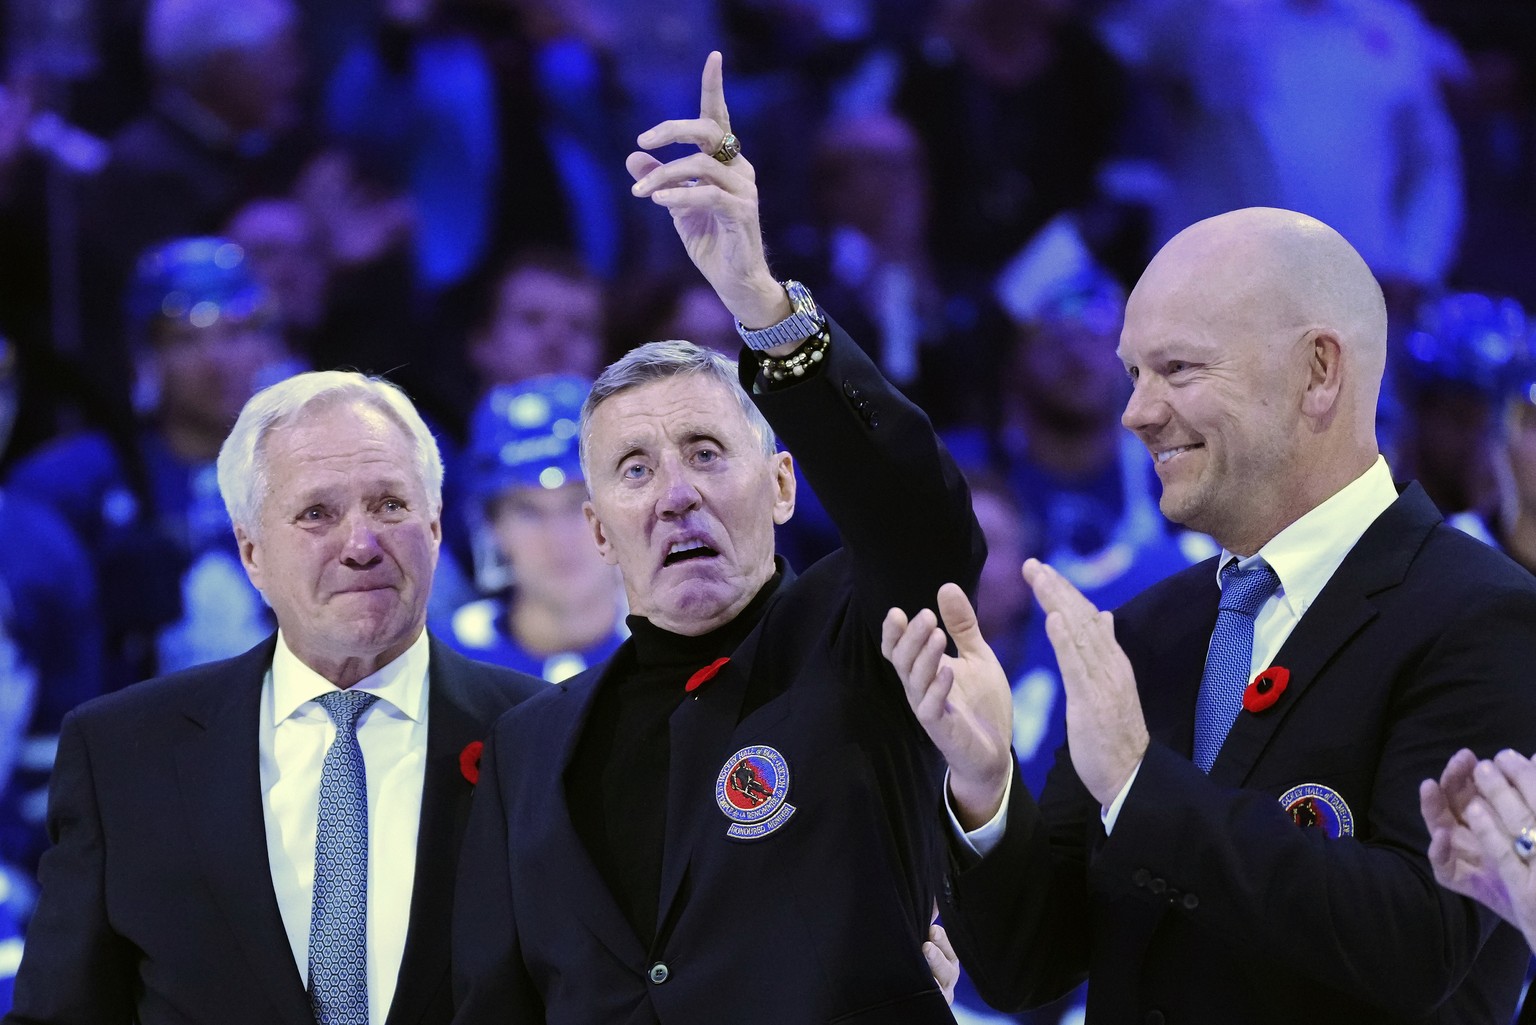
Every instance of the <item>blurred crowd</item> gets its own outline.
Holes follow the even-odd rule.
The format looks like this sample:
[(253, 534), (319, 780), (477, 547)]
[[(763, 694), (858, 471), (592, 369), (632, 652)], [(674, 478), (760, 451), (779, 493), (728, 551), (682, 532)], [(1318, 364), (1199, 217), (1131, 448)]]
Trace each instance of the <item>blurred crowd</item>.
[[(691, 102), (703, 54), (725, 52), (734, 129), (765, 187), (763, 216), (777, 272), (800, 279), (934, 419), (967, 469), (991, 550), (978, 611), (1015, 683), (1015, 747), (1035, 793), (1062, 737), (1060, 681), (1017, 567), (1029, 555), (1047, 558), (1104, 608), (1211, 551), (1208, 539), (1174, 533), (1160, 515), (1151, 462), (1118, 422), (1129, 387), (1115, 353), (1127, 283), (1175, 230), (1224, 209), (1272, 204), (1329, 221), (1367, 258), (1389, 297), (1394, 349), (1379, 422), (1396, 477), (1415, 477), (1455, 522), (1536, 569), (1536, 362), (1526, 310), (1536, 310), (1536, 7), (1485, 0), (679, 0), (6, 0), (0, 149), (0, 977), (27, 909), (58, 720), (79, 700), (151, 675), (242, 651), (273, 629), (269, 612), (247, 581), (217, 491), (212, 460), (237, 411), (256, 388), (303, 368), (349, 367), (387, 375), (410, 391), (438, 434), (448, 468), (444, 558), (433, 597), (434, 628), (466, 652), (559, 680), (606, 656), (623, 637), (625, 608), (615, 572), (590, 550), (573, 425), (588, 381), (610, 360), (642, 340), (679, 336), (735, 354), (735, 326), (675, 244), (665, 215), (628, 197), (624, 160), (638, 132)], [(807, 495), (779, 545), (801, 567), (837, 545), (835, 529)]]

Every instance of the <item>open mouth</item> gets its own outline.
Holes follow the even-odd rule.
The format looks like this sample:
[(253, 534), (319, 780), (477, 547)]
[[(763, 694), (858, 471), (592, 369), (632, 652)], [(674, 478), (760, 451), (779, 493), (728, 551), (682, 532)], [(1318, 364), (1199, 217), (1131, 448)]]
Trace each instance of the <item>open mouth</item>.
[(691, 560), (716, 556), (719, 552), (703, 543), (695, 542), (677, 542), (672, 545), (663, 561), (663, 565), (668, 567)]

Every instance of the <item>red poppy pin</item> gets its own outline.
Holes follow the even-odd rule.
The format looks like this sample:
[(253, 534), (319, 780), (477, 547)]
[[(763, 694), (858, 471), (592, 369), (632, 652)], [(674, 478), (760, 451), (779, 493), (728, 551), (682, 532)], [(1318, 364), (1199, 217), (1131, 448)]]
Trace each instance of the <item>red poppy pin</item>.
[(462, 775), (473, 785), (477, 784), (480, 774), (480, 764), (484, 746), (482, 741), (476, 740), (467, 744), (461, 752), (459, 758), (459, 763)]
[(714, 677), (724, 665), (730, 661), (729, 657), (722, 657), (692, 674), (685, 684), (685, 692), (690, 693), (694, 692), (706, 682)]
[(1242, 702), (1244, 709), (1255, 714), (1262, 712), (1273, 706), (1287, 688), (1290, 674), (1287, 668), (1279, 666), (1272, 666), (1259, 674), (1247, 687), (1244, 692)]

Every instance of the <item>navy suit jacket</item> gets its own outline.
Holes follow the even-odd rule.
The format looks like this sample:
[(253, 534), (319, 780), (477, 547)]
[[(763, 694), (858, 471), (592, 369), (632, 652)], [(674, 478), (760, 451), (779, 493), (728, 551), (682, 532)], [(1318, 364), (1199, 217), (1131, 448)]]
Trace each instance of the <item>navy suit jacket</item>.
[[(846, 547), (797, 578), (787, 573), (760, 620), (717, 675), (681, 704), (670, 719), (669, 783), (665, 793), (634, 793), (633, 800), (666, 803), (665, 840), (655, 938), (636, 936), (572, 824), (564, 780), (596, 694), (631, 664), (631, 641), (609, 661), (522, 706), (499, 721), (489, 745), (464, 851), (454, 929), (454, 954), (461, 1023), (605, 1025), (656, 1023), (932, 1025), (953, 1020), (920, 951), (944, 865), (941, 760), (908, 707), (899, 680), (879, 652), (879, 626), (889, 606), (931, 607), (940, 584), (951, 579), (972, 590), (985, 554), (964, 482), (920, 412), (904, 400), (848, 338), (838, 333), (821, 373), (790, 388), (753, 396), (801, 464), (842, 531)], [(717, 785), (740, 751), (754, 746), (774, 749), (786, 762), (790, 818), (768, 836), (736, 840), (717, 801)]]
[[(49, 827), (53, 845), (40, 864), (41, 898), (31, 922), (8, 1023), (188, 1025), (313, 1025), (313, 1014), (282, 922), (269, 867), (258, 763), (259, 695), (276, 644), (274, 637), (241, 656), (144, 682), (87, 703), (65, 718), (50, 797)], [(548, 685), (521, 674), (469, 661), (433, 638), (429, 666), (428, 744), (415, 874), (406, 945), (388, 1025), (437, 1025), (452, 1017), (448, 945), (456, 859), (473, 788), (460, 769), (459, 756), (504, 710)]]
[[(1288, 688), (1267, 711), (1240, 713), (1208, 776), (1191, 764), (1194, 706), (1219, 599), (1214, 559), (1151, 587), (1116, 613), (1117, 635), (1133, 665), (1152, 742), (1110, 836), (1064, 749), (1037, 805), (1015, 776), (1005, 838), (985, 859), (956, 871), (946, 891), (945, 924), (981, 994), (1001, 1007), (1037, 1003), (1088, 977), (1090, 1023), (1499, 1023), (1509, 1021), (1528, 953), (1518, 935), (1477, 904), (1436, 886), (1428, 861), (1417, 788), (1463, 746), (1486, 758), (1505, 747), (1536, 750), (1536, 580), (1503, 556), (1445, 524), (1418, 485), (1410, 485), (1364, 534), (1295, 628), (1272, 663), (1290, 670)], [(1310, 782), (1341, 795), (1353, 818), (1353, 836), (1336, 839), (1298, 825), (1279, 803), (1281, 795)]]

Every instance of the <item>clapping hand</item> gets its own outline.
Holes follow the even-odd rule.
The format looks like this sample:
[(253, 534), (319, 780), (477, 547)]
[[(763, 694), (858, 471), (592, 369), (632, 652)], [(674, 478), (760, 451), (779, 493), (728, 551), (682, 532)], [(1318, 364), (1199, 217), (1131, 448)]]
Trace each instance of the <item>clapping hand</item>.
[[(939, 620), (931, 610), (922, 610), (909, 621), (903, 610), (892, 608), (883, 622), (881, 652), (897, 670), (913, 713), (950, 765), (950, 787), (960, 824), (969, 831), (989, 821), (1000, 807), (1013, 762), (1011, 747), (1012, 706), (1009, 682), (999, 662), (981, 634), (974, 610), (961, 587), (949, 582), (938, 593)], [(945, 654), (945, 628), (956, 643), (956, 656)]]

